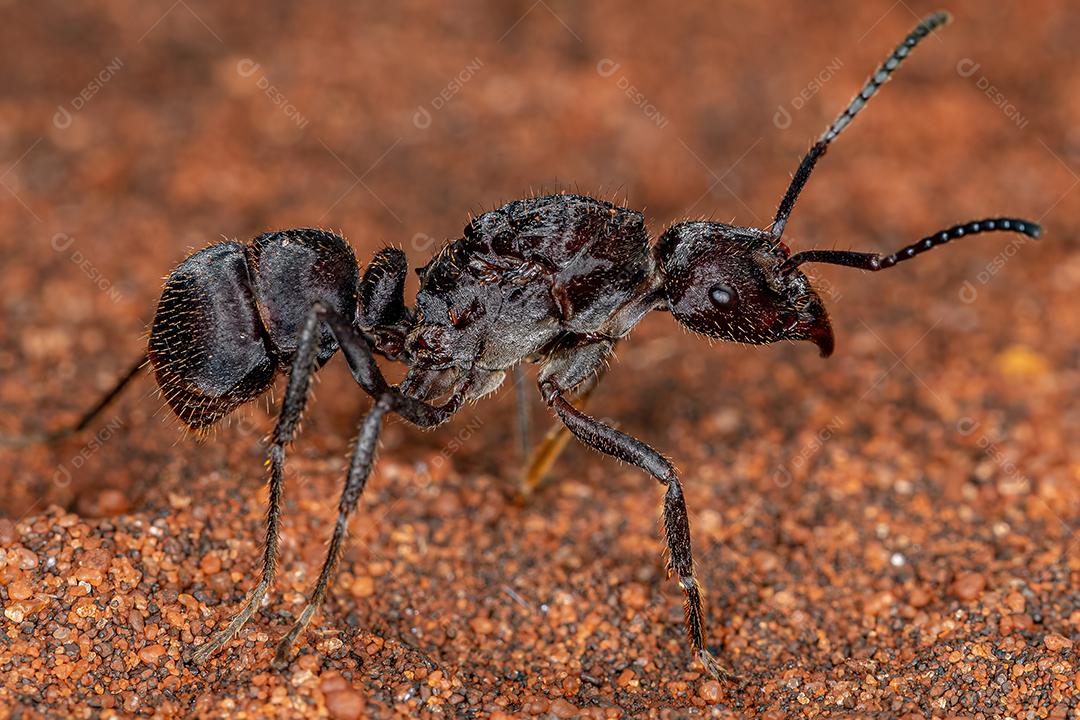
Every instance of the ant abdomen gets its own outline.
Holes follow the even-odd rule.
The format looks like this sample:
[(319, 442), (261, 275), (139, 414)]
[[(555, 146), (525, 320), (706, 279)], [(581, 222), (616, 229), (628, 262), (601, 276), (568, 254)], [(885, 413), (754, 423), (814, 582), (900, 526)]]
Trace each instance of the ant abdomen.
[[(349, 319), (355, 315), (358, 271), (352, 249), (339, 235), (319, 230), (300, 229), (259, 235), (249, 246), (234, 241), (215, 244), (188, 256), (166, 279), (149, 338), (149, 356), (159, 388), (176, 415), (192, 429), (203, 430), (267, 390), (279, 371), (288, 367), (303, 324), (314, 303), (319, 300)], [(318, 355), (318, 364), (328, 361), (338, 346), (325, 328)]]
[(166, 280), (152, 326), (148, 349), (157, 382), (168, 404), (182, 421), (195, 430), (205, 429), (240, 405), (260, 395), (270, 386), (280, 366), (272, 352), (266, 330), (261, 319), (250, 279), (247, 248), (239, 242), (227, 242), (210, 246), (193, 254), (177, 267)]

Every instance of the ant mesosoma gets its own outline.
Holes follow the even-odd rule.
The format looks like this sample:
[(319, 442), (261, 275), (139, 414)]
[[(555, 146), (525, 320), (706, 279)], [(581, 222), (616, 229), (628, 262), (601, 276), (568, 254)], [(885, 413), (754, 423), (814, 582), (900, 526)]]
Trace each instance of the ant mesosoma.
[[(781, 237), (793, 208), (817, 161), (921, 40), (949, 20), (947, 12), (930, 14), (904, 39), (803, 158), (768, 230), (700, 220), (675, 224), (651, 244), (641, 213), (590, 197), (564, 194), (518, 200), (475, 218), (422, 269), (414, 309), (404, 303), (407, 258), (400, 249), (378, 251), (361, 278), (353, 251), (341, 236), (319, 229), (294, 229), (260, 235), (249, 244), (223, 242), (197, 251), (167, 277), (152, 327), (147, 354), (74, 426), (47, 434), (6, 439), (7, 443), (53, 440), (85, 427), (134, 376), (147, 356), (171, 410), (189, 427), (200, 432), (268, 390), (279, 372), (289, 370), (287, 388), (269, 446), (269, 507), (261, 578), (231, 622), (193, 653), (193, 662), (204, 663), (242, 628), (267, 592), (276, 571), (286, 446), (293, 441), (314, 373), (341, 349), (356, 382), (374, 401), (359, 427), (327, 555), (306, 607), (278, 645), (274, 663), (287, 663), (292, 645), (319, 608), (338, 561), (349, 518), (369, 478), (383, 421), (390, 412), (427, 429), (447, 421), (463, 404), (492, 393), (521, 362), (539, 363), (538, 391), (566, 429), (589, 447), (643, 469), (665, 488), (662, 515), (671, 572), (685, 595), (685, 624), (691, 649), (714, 677), (724, 674), (707, 647), (700, 586), (695, 578), (688, 519), (681, 481), (673, 465), (651, 446), (584, 413), (581, 408), (616, 344), (650, 311), (668, 311), (684, 327), (708, 337), (751, 344), (809, 339), (828, 357), (835, 343), (826, 307), (798, 266), (812, 261), (879, 272), (953, 239), (994, 231), (1011, 231), (1038, 238), (1042, 229), (1028, 220), (994, 217), (945, 228), (891, 255), (837, 250), (808, 250), (791, 255)], [(551, 433), (525, 477), (533, 486), (562, 443)], [(374, 356), (404, 363), (409, 370), (400, 385), (387, 383)]]

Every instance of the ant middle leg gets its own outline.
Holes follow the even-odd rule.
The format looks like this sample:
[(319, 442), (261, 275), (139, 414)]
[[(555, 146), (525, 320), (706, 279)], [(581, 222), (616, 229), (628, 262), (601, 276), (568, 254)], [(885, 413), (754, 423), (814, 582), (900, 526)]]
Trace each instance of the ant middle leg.
[(251, 617), (265, 596), (276, 573), (280, 535), (281, 505), (284, 485), (285, 448), (292, 442), (307, 401), (311, 380), (316, 367), (319, 336), (317, 313), (313, 312), (300, 334), (281, 408), (268, 451), (268, 464), (270, 468), (268, 508), (262, 567), (259, 581), (249, 594), (240, 610), (233, 616), (226, 628), (217, 632), (191, 655), (194, 664), (202, 664), (235, 636)]

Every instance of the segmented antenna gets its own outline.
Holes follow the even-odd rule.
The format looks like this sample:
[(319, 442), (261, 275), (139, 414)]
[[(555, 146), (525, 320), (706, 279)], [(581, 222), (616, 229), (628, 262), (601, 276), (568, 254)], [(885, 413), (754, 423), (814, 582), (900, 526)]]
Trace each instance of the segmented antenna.
[(862, 89), (810, 149), (799, 165), (791, 182), (779, 205), (771, 230), (773, 238), (780, 239), (792, 210), (818, 159), (824, 155), (828, 146), (850, 123), (908, 56), (913, 48), (933, 31), (949, 22), (951, 17), (946, 11), (939, 11), (928, 16), (915, 27), (867, 81)]
[(797, 253), (781, 265), (780, 272), (786, 273), (803, 263), (810, 262), (833, 264), (873, 271), (884, 270), (938, 246), (966, 236), (998, 231), (1008, 231), (1020, 233), (1033, 238), (1039, 238), (1043, 229), (1036, 223), (1026, 220), (1011, 218), (992, 218), (969, 222), (951, 227), (924, 238), (892, 254), (884, 256), (878, 253), (829, 250), (810, 250)]
[(140, 370), (148, 363), (148, 355), (144, 352), (129, 368), (125, 374), (117, 380), (113, 387), (103, 396), (75, 422), (66, 426), (50, 431), (17, 435), (0, 434), (0, 447), (23, 447), (31, 444), (56, 442), (85, 429), (108, 406), (113, 402), (131, 381), (137, 377)]

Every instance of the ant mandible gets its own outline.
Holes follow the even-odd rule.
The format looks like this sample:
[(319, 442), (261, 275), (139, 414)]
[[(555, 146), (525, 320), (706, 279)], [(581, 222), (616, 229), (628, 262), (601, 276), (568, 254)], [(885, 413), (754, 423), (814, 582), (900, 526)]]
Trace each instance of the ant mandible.
[[(518, 200), (475, 218), (422, 269), (415, 307), (405, 305), (406, 255), (399, 249), (378, 251), (361, 278), (353, 251), (341, 236), (319, 229), (294, 229), (260, 235), (249, 244), (223, 242), (197, 251), (167, 277), (149, 337), (148, 352), (76, 425), (47, 434), (6, 439), (8, 444), (53, 440), (86, 427), (149, 360), (162, 393), (181, 422), (200, 432), (268, 390), (279, 372), (289, 369), (287, 388), (269, 446), (269, 505), (261, 578), (232, 620), (192, 654), (194, 663), (204, 663), (243, 627), (267, 592), (276, 570), (286, 447), (293, 441), (314, 373), (341, 349), (356, 382), (374, 401), (360, 425), (326, 558), (304, 611), (278, 645), (274, 664), (287, 663), (293, 643), (311, 620), (327, 590), (339, 558), (348, 523), (372, 469), (382, 423), (391, 412), (424, 429), (446, 422), (463, 404), (493, 392), (523, 362), (539, 363), (538, 391), (567, 430), (587, 446), (643, 469), (665, 488), (662, 513), (669, 573), (674, 573), (685, 596), (685, 624), (691, 649), (715, 678), (724, 674), (706, 644), (701, 588), (695, 578), (688, 518), (681, 481), (672, 463), (646, 443), (585, 414), (581, 408), (616, 345), (651, 311), (669, 311), (682, 326), (707, 337), (752, 344), (809, 339), (828, 357), (835, 343), (826, 307), (798, 266), (811, 262), (881, 271), (954, 239), (987, 232), (1010, 231), (1038, 238), (1041, 227), (1025, 219), (995, 218), (958, 224), (891, 254), (812, 249), (791, 255), (781, 238), (793, 208), (819, 159), (923, 38), (950, 20), (947, 12), (930, 14), (900, 43), (802, 159), (768, 230), (699, 220), (674, 224), (652, 245), (641, 213), (590, 197), (562, 194)], [(527, 473), (527, 485), (534, 485), (561, 443), (551, 434)], [(376, 362), (376, 355), (405, 364), (409, 370), (400, 384), (388, 384)]]

